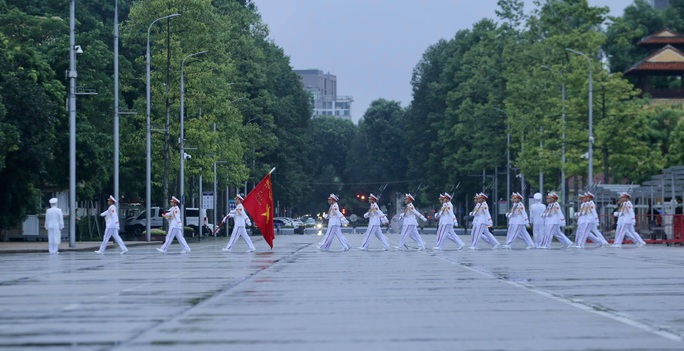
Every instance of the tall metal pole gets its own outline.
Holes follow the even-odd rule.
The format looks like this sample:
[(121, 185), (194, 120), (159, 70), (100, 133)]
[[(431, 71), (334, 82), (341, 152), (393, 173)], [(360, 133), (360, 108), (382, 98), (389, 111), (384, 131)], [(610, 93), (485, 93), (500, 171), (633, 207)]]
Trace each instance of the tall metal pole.
[(184, 135), (184, 95), (185, 91), (184, 82), (184, 66), (185, 62), (188, 58), (208, 52), (209, 51), (204, 51), (198, 52), (188, 55), (182, 60), (181, 67), (180, 97), (180, 140), (179, 138), (180, 146), (180, 181), (179, 179), (180, 187), (181, 205), (180, 207), (181, 213), (186, 213), (184, 212), (185, 206), (185, 181), (184, 177), (185, 151), (184, 144), (185, 140)]
[[(562, 87), (562, 165), (561, 169), (562, 187), (561, 191), (562, 193), (562, 203), (564, 206), (567, 202), (566, 175), (565, 172), (566, 157), (565, 152), (566, 128), (566, 115), (565, 111), (566, 89), (565, 83), (563, 80)], [(562, 207), (565, 208), (565, 206)]]
[(568, 48), (566, 50), (576, 54), (583, 56), (587, 60), (588, 64), (589, 71), (588, 75), (589, 83), (588, 82), (589, 88), (589, 103), (588, 132), (589, 136), (588, 161), (588, 186), (590, 189), (593, 185), (593, 143), (594, 139), (593, 134), (593, 86), (592, 67), (591, 60), (585, 53)]
[(150, 34), (152, 26), (157, 22), (164, 19), (179, 16), (181, 14), (171, 14), (154, 20), (148, 27), (147, 35), (146, 58), (146, 100), (147, 104), (146, 111), (146, 123), (147, 121), (146, 130), (146, 228), (147, 242), (151, 241), (151, 124), (150, 117), (151, 113), (150, 86)]
[(213, 217), (214, 224), (216, 227), (217, 223), (217, 202), (218, 204), (217, 197), (217, 162), (214, 162), (213, 168), (214, 176), (213, 197), (213, 208), (214, 206)]
[(75, 247), (76, 229), (76, 161), (76, 156), (75, 152), (76, 146), (76, 77), (77, 79), (75, 48), (75, 0), (70, 0), (70, 30), (69, 47), (70, 63), (68, 76), (70, 81), (69, 96), (69, 131), (70, 135), (69, 140), (70, 157), (69, 170), (70, 183), (69, 192), (69, 247)]
[(115, 207), (119, 208), (119, 159), (119, 63), (118, 59), (119, 53), (119, 40), (118, 17), (118, 0), (115, 1), (114, 18), (114, 113), (113, 130), (114, 148), (113, 173), (114, 186), (113, 195), (117, 200)]
[[(511, 193), (510, 188), (510, 171), (511, 167), (510, 162), (510, 121), (508, 115), (506, 111), (500, 108), (492, 107), (493, 109), (503, 113), (506, 117), (507, 125), (507, 159), (506, 174), (507, 180), (506, 197), (509, 197)], [(507, 203), (506, 210), (508, 211), (509, 205), (508, 207), (509, 202), (507, 199)]]

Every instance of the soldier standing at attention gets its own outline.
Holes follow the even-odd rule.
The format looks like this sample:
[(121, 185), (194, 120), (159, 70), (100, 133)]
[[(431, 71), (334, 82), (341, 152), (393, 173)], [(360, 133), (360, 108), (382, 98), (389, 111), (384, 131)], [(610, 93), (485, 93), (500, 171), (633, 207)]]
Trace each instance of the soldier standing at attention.
[(49, 201), (51, 207), (46, 211), (45, 218), (45, 224), (44, 226), (48, 233), (49, 251), (50, 254), (58, 254), (58, 248), (61, 241), (61, 231), (64, 227), (63, 213), (61, 209), (57, 207), (58, 199), (56, 198), (51, 198)]

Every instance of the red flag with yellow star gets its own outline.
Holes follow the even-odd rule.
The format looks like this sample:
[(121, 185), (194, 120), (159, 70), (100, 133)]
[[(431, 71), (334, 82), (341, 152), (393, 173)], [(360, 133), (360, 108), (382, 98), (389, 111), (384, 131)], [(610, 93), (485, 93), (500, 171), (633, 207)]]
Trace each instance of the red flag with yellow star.
[(261, 232), (266, 242), (273, 248), (273, 242), (275, 235), (273, 217), (274, 212), (271, 177), (272, 169), (245, 198), (242, 203), (245, 209), (252, 219), (254, 223)]

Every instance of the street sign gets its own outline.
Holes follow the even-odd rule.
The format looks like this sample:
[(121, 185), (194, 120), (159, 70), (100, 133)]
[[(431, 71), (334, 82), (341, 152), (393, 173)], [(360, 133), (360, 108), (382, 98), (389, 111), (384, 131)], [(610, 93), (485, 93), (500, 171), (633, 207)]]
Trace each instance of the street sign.
[(214, 196), (213, 191), (207, 191), (202, 193), (202, 208), (205, 209), (214, 209)]

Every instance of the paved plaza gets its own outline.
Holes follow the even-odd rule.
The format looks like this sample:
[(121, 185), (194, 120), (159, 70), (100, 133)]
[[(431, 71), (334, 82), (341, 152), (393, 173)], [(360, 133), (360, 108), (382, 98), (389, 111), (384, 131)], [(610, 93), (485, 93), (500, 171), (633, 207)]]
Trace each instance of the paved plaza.
[[(564, 250), (524, 250), (521, 242), (512, 250), (457, 250), (449, 241), (443, 251), (382, 251), (376, 238), (368, 252), (358, 250), (363, 235), (347, 235), (354, 249), (344, 252), (336, 241), (331, 252), (320, 252), (316, 244), (322, 237), (315, 235), (278, 235), (272, 252), (261, 238), (254, 237), (257, 253), (247, 253), (242, 241), (232, 253), (221, 252), (227, 238), (190, 241), (192, 252), (183, 255), (175, 242), (166, 255), (157, 252), (154, 245), (131, 246), (124, 256), (112, 244), (103, 256), (87, 251), (68, 251), (52, 256), (42, 252), (0, 252), (0, 350), (459, 350), (684, 350), (684, 248), (650, 244), (643, 248)], [(429, 247), (434, 243), (435, 235), (424, 235)], [(391, 234), (388, 238), (395, 246), (399, 236)]]

